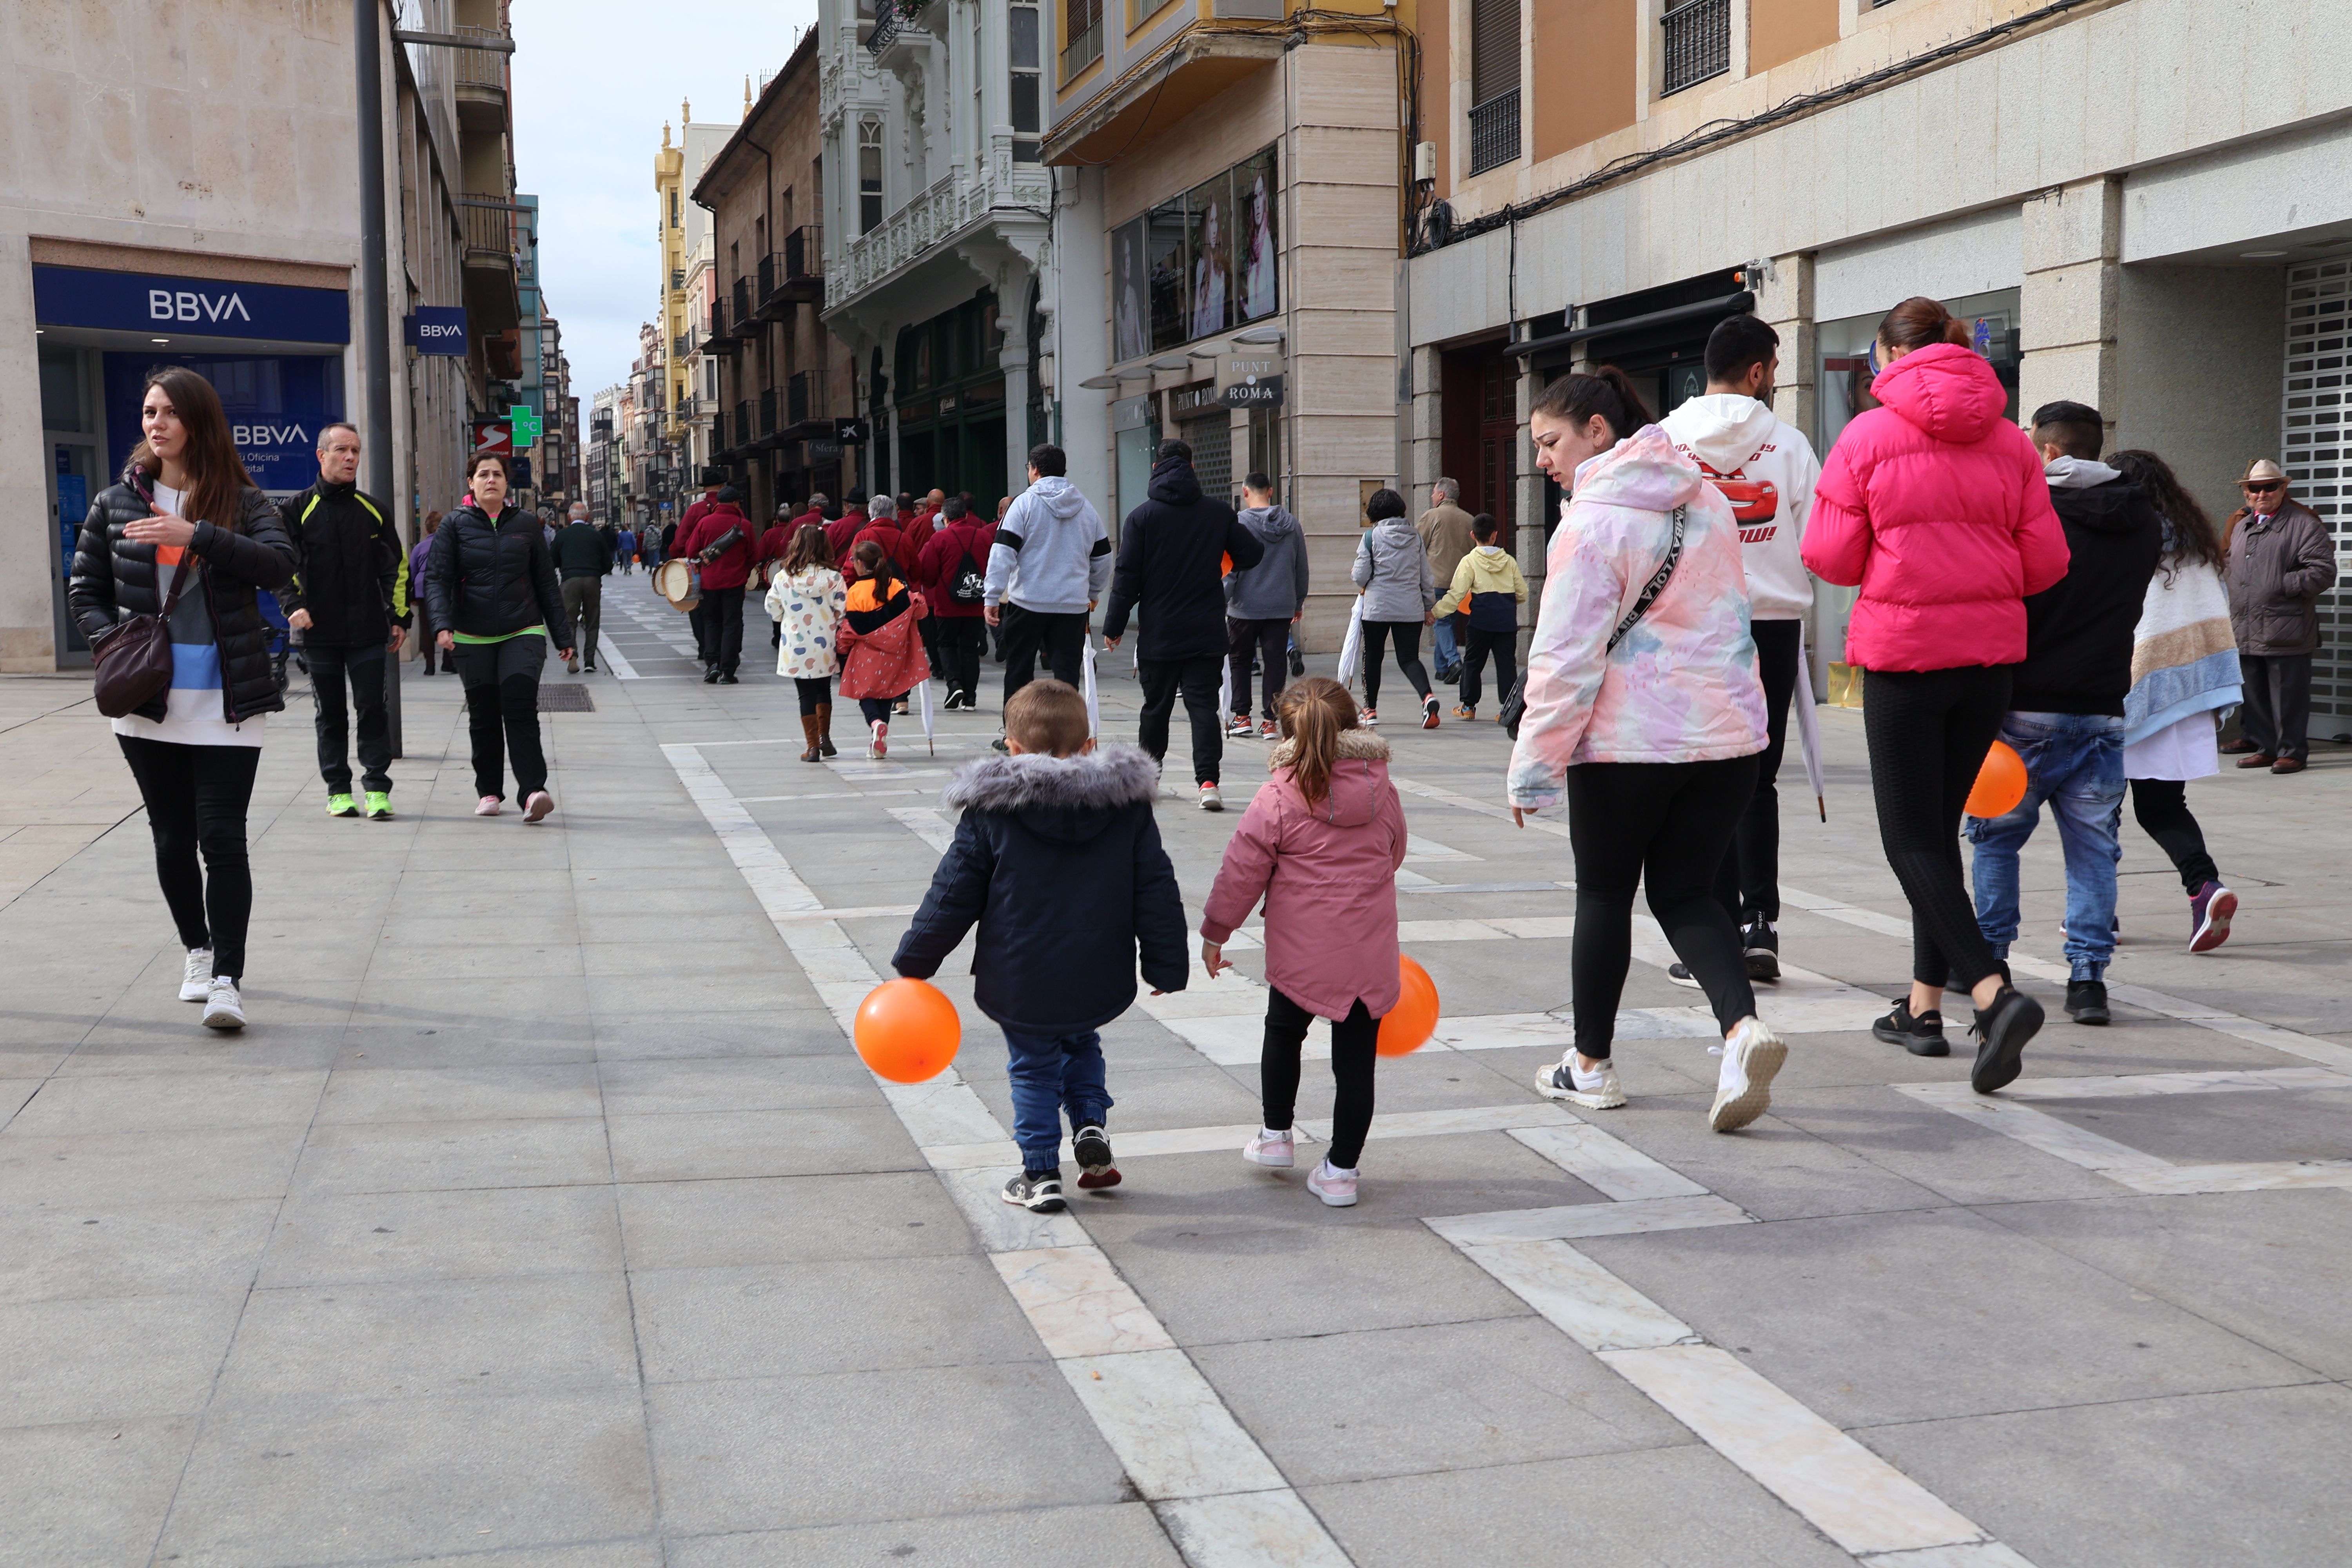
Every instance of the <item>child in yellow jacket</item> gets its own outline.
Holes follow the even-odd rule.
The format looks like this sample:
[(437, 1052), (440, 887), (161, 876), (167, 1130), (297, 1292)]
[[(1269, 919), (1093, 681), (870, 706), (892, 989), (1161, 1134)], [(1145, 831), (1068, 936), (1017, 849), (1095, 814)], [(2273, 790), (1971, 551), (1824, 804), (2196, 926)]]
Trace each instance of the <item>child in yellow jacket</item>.
[(1466, 611), (1470, 620), (1464, 645), (1460, 680), (1460, 701), (1454, 710), (1456, 718), (1474, 720), (1481, 693), (1481, 679), (1490, 652), (1496, 664), (1496, 689), (1506, 698), (1517, 679), (1516, 658), (1518, 605), (1527, 600), (1528, 584), (1515, 559), (1496, 542), (1498, 529), (1493, 516), (1482, 513), (1472, 521), (1475, 547), (1460, 560), (1449, 590), (1434, 608), (1439, 617)]

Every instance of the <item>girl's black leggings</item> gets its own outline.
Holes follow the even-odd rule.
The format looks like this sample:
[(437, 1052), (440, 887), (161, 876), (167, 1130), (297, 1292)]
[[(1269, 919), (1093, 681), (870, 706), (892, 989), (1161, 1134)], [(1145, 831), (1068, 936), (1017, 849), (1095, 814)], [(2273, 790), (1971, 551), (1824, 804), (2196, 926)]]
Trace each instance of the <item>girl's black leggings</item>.
[(1587, 763), (1568, 767), (1565, 786), (1577, 879), (1576, 920), (1571, 952), (1571, 988), (1576, 1049), (1588, 1058), (1607, 1059), (1612, 1054), (1614, 1020), (1631, 961), (1632, 911), (1637, 886), (1646, 889), (1648, 904), (1678, 956), (1702, 985), (1726, 1034), (1757, 1009), (1738, 932), (1713, 889), (1714, 878), (1756, 783), (1757, 755), (1711, 761), (1665, 763)]
[(2220, 880), (2218, 868), (2207, 848), (2200, 825), (2186, 805), (2186, 784), (2180, 781), (2134, 779), (2128, 785), (2137, 823), (2165, 850), (2181, 878), (2186, 891), (2193, 898), (2208, 880)]
[(820, 707), (831, 705), (832, 690), (830, 678), (805, 679), (793, 678), (799, 701), (799, 711), (803, 716), (815, 716)]
[(1867, 670), (1864, 689), (1865, 734), (1883, 848), (1913, 910), (1914, 980), (1922, 984), (1971, 989), (1998, 967), (1980, 930), (1963, 871), (1958, 836), (1967, 799), (2009, 706), (2013, 666), (1969, 667), (1919, 672)]
[[(1333, 1073), (1336, 1086), (1332, 1136), (1327, 1156), (1332, 1165), (1343, 1170), (1356, 1169), (1374, 1110), (1374, 1076), (1379, 1021), (1359, 999), (1345, 1018), (1331, 1021)], [(1291, 1128), (1300, 1079), (1302, 1045), (1315, 1016), (1270, 985), (1261, 1062), (1265, 1127), (1277, 1131)]]
[(150, 818), (159, 880), (184, 947), (214, 951), (214, 973), (241, 981), (245, 966), (247, 927), (253, 897), (247, 837), (247, 811), (260, 755), (259, 747), (183, 744), (121, 735), (117, 739), (136, 779)]

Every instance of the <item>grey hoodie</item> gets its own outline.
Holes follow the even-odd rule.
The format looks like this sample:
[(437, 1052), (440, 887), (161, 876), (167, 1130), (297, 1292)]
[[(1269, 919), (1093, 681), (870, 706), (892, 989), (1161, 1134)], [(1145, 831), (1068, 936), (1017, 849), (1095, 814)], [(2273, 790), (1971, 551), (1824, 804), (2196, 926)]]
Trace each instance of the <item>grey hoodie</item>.
[(1224, 581), (1229, 616), (1237, 620), (1286, 620), (1299, 613), (1308, 590), (1308, 567), (1301, 527), (1286, 510), (1278, 504), (1245, 509), (1237, 515), (1241, 523), (1265, 544), (1265, 554), (1257, 566), (1235, 569)]
[(1438, 600), (1438, 590), (1430, 563), (1412, 520), (1402, 516), (1381, 520), (1364, 532), (1351, 571), (1352, 581), (1363, 591), (1362, 617), (1366, 622), (1420, 623)]
[(1084, 614), (1101, 595), (1108, 582), (1112, 558), (1107, 531), (1098, 514), (1079, 490), (1064, 477), (1047, 475), (1019, 495), (997, 530), (987, 564), (983, 603), (992, 606), (1007, 602), (1039, 614)]

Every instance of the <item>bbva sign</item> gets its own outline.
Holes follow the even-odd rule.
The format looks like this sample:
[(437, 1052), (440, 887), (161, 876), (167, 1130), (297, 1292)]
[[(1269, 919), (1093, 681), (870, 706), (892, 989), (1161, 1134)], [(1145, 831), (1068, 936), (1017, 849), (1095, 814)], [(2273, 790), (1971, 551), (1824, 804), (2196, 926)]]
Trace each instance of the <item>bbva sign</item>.
[(155, 321), (205, 322), (217, 323), (226, 320), (241, 320), (250, 324), (252, 318), (238, 293), (233, 290), (216, 295), (207, 295), (197, 291), (150, 289), (147, 292), (149, 320)]

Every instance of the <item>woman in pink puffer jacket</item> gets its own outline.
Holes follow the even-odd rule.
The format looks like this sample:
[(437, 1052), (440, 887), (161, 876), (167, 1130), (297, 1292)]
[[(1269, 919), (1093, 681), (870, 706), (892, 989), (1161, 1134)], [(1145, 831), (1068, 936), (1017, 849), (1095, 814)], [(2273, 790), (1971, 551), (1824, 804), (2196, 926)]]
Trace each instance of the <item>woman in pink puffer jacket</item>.
[(1769, 732), (1752, 637), (1738, 525), (1729, 504), (1657, 426), (1622, 374), (1614, 367), (1556, 380), (1537, 397), (1528, 419), (1538, 466), (1572, 491), (1551, 544), (1524, 689), (1526, 706), (1507, 777), (1514, 818), (1567, 799), (1579, 896), (1571, 961), (1575, 1046), (1536, 1080), (1546, 1096), (1596, 1110), (1625, 1104), (1612, 1062), (1614, 1018), (1631, 959), (1632, 908), (1639, 886), (1678, 954), (1708, 996), (1727, 1041), (1708, 1124), (1721, 1132), (1745, 1126), (1763, 1112), (1787, 1047), (1759, 1017), (1738, 933), (1711, 886), (1751, 794)]
[(2050, 500), (2042, 461), (2023, 432), (2004, 418), (2007, 393), (1986, 361), (1966, 346), (1967, 329), (1933, 299), (1912, 298), (1889, 313), (1878, 327), (1873, 394), (1883, 406), (1858, 415), (1839, 437), (1824, 468), (1801, 552), (1806, 566), (1825, 581), (1862, 589), (1848, 626), (1846, 659), (1865, 668), (1864, 719), (1882, 846), (1913, 910), (1914, 972), (1910, 992), (1873, 1031), (1921, 1055), (1943, 1055), (1941, 989), (1953, 979), (1973, 994), (1979, 1046), (1971, 1083), (1987, 1094), (2018, 1077), (2021, 1049), (2042, 1022), (2040, 1005), (2010, 986), (1981, 934), (1963, 876), (1957, 837), (1966, 800), (2010, 704), (2011, 668), (2027, 654), (2024, 599), (2064, 577), (2070, 553)]

